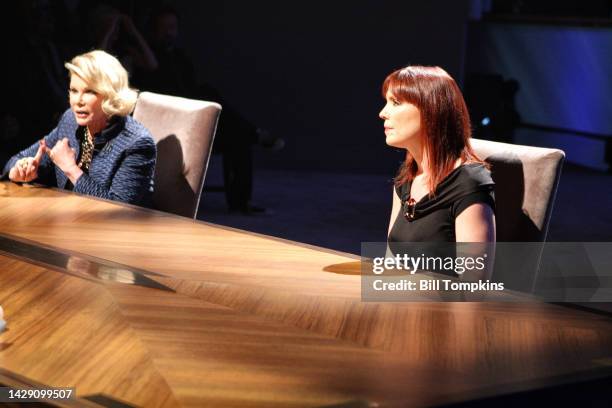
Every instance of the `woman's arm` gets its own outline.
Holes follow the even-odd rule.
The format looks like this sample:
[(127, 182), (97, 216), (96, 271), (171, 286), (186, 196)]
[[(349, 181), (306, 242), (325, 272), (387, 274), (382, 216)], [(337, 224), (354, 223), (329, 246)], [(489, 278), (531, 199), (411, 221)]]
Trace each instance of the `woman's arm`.
[[(391, 230), (401, 208), (401, 201), (397, 195), (396, 191), (394, 186), (392, 189), (392, 207), (389, 225), (388, 228), (388, 237), (391, 231)], [(386, 257), (393, 257), (393, 254), (388, 245), (387, 246), (386, 253)]]
[[(27, 148), (16, 154), (6, 163), (2, 172), (0, 179), (8, 178), (16, 182), (25, 182), (36, 181), (44, 183), (53, 181), (52, 172), (54, 168), (53, 164), (47, 155), (41, 153), (45, 153), (45, 148), (40, 149), (43, 142), (45, 147), (50, 144), (54, 144), (57, 137), (58, 128), (56, 128), (38, 142), (33, 144)], [(20, 172), (17, 168), (18, 162), (23, 162), (25, 158), (30, 165), (27, 177), (24, 172)]]
[(39, 146), (35, 156), (33, 157), (28, 156), (17, 160), (11, 169), (10, 167), (8, 176), (11, 181), (18, 182), (28, 182), (32, 181), (38, 177), (38, 171), (45, 152), (45, 144), (44, 139), (39, 142)]
[(455, 226), (456, 242), (495, 242), (496, 231), (495, 222), (495, 216), (493, 210), (488, 204), (482, 203), (476, 203), (469, 206), (458, 215), (455, 220)]
[[(467, 271), (460, 276), (460, 280), (477, 282), (480, 279), (490, 279), (493, 273), (493, 267), (495, 260), (495, 248), (496, 234), (495, 217), (493, 209), (486, 203), (479, 202), (470, 205), (457, 216), (455, 220), (455, 226), (456, 242), (465, 244), (457, 246), (457, 257), (469, 257), (473, 258), (482, 257), (486, 259), (484, 269)], [(475, 300), (479, 299), (480, 295), (475, 296), (468, 294), (470, 299)]]
[(392, 189), (392, 207), (389, 225), (388, 228), (388, 235), (389, 235), (395, 221), (401, 208), (401, 201), (397, 194), (395, 190), (395, 186)]
[(63, 138), (56, 143), (52, 149), (45, 146), (45, 151), (47, 155), (53, 162), (68, 178), (72, 183), (74, 185), (83, 173), (76, 163), (77, 157), (75, 149), (71, 147), (68, 138)]

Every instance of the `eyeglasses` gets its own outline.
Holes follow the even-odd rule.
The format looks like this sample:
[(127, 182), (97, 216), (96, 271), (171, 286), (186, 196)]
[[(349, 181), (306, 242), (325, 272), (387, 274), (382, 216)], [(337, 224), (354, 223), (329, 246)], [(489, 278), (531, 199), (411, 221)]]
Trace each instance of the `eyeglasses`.
[(412, 198), (409, 199), (404, 202), (405, 207), (404, 216), (407, 221), (413, 221), (415, 218), (415, 213), (416, 201)]

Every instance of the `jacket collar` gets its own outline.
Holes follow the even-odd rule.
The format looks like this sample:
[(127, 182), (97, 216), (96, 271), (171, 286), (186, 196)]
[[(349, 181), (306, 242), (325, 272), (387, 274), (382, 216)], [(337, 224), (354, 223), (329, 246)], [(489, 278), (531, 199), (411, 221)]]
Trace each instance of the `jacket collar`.
[[(94, 138), (94, 147), (100, 147), (104, 145), (114, 138), (124, 129), (127, 118), (120, 116), (113, 116), (109, 121), (108, 125), (98, 134)], [(82, 130), (77, 133), (81, 140), (85, 133), (84, 127), (78, 126)]]

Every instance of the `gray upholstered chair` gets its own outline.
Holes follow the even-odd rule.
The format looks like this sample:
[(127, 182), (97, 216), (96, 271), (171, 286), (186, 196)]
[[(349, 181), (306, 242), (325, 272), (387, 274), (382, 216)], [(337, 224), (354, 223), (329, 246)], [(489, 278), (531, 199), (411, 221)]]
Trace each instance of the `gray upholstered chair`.
[(495, 183), (497, 242), (530, 242), (539, 244), (497, 246), (495, 267), (493, 278), (506, 284), (506, 288), (532, 293), (540, 289), (547, 276), (541, 274), (541, 261), (543, 248), (547, 233), (565, 154), (562, 150), (509, 144), (476, 139), (472, 139), (473, 148), (479, 157), (491, 164), (492, 177)]
[(146, 92), (142, 92), (139, 96), (134, 113), (134, 118), (143, 124), (152, 133), (157, 145), (157, 160), (155, 172), (155, 190), (153, 198), (154, 208), (164, 211), (192, 218), (196, 216), (220, 112), (222, 107), (216, 103)]
[(502, 242), (542, 242), (546, 240), (547, 233), (565, 154), (562, 150), (509, 144), (476, 139), (472, 139), (472, 146), (479, 157), (491, 164), (492, 176), (495, 182), (497, 241)]

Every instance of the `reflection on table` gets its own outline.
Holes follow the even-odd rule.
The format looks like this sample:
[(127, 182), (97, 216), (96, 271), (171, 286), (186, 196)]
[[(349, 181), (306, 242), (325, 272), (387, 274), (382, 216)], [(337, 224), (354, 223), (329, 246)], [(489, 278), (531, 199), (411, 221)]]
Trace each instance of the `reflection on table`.
[(4, 307), (7, 330), (0, 335), (0, 383), (8, 383), (10, 376), (46, 386), (75, 387), (79, 398), (102, 394), (112, 400), (147, 406), (320, 406), (345, 403), (349, 406), (429, 406), (486, 397), (609, 375), (612, 358), (612, 323), (611, 317), (544, 303), (362, 302), (357, 257), (323, 249), (51, 189), (26, 187), (0, 182), (0, 303)]

